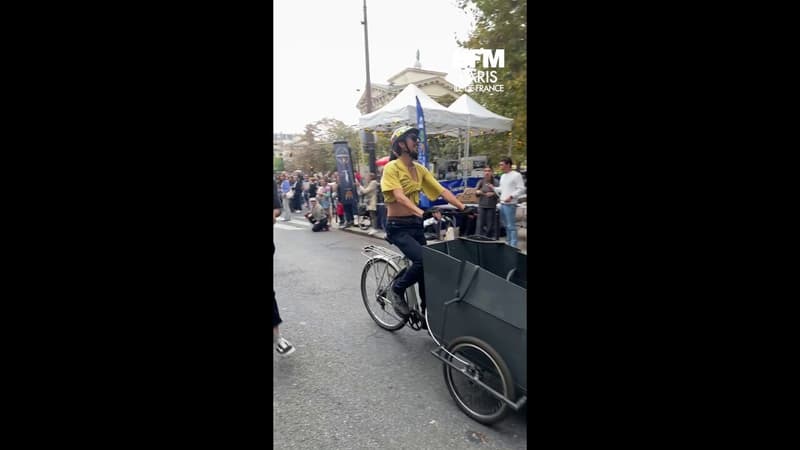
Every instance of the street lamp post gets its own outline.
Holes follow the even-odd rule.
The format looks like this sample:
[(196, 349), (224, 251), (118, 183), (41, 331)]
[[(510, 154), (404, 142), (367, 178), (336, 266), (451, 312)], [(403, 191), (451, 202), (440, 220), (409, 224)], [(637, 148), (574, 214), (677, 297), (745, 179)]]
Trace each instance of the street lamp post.
[[(363, 0), (363, 21), (361, 22), (364, 27), (365, 45), (366, 77), (366, 105), (367, 113), (372, 112), (372, 107), (371, 86), (369, 64), (368, 36), (367, 19), (367, 13), (366, 0)], [(362, 142), (364, 150), (368, 155), (370, 173), (377, 173), (374, 136), (371, 132), (364, 131)]]

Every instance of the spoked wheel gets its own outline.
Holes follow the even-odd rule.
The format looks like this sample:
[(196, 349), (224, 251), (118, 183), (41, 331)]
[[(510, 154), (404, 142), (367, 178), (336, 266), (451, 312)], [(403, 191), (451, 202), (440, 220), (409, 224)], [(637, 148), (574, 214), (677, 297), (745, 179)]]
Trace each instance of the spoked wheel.
[[(460, 337), (453, 340), (449, 347), (449, 352), (469, 364), (465, 365), (448, 354), (447, 358), (458, 366), (466, 368), (468, 373), (476, 376), (484, 383), (507, 398), (515, 400), (515, 390), (510, 371), (500, 355), (490, 346), (482, 340), (472, 337)], [(509, 405), (493, 396), (488, 391), (458, 370), (444, 363), (444, 376), (449, 392), (463, 412), (476, 421), (488, 425), (492, 424), (504, 418), (510, 409)]]
[(396, 331), (405, 325), (406, 320), (396, 313), (387, 295), (391, 283), (398, 273), (397, 269), (385, 260), (376, 258), (368, 261), (363, 270), (361, 280), (361, 289), (363, 301), (372, 319), (382, 328), (391, 331)]

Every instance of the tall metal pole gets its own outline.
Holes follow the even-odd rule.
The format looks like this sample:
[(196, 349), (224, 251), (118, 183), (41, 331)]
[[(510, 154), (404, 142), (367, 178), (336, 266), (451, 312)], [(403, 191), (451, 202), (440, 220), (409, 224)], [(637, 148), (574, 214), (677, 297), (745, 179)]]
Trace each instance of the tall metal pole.
[[(363, 0), (363, 13), (364, 15), (362, 23), (364, 25), (365, 47), (366, 75), (366, 105), (367, 113), (372, 112), (372, 105), (371, 86), (369, 64), (368, 33), (367, 18), (367, 11), (366, 0)], [(377, 173), (374, 136), (371, 132), (364, 131), (363, 140), (363, 149), (367, 152), (369, 161), (369, 169), (371, 173)]]

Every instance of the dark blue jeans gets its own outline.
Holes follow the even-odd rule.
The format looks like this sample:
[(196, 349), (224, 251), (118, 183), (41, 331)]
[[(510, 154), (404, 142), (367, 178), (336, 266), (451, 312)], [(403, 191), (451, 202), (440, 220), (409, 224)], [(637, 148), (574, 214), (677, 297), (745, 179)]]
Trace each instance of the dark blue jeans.
[(412, 263), (402, 277), (398, 279), (395, 285), (396, 292), (401, 293), (418, 282), (422, 311), (426, 308), (422, 251), (422, 247), (427, 244), (424, 234), (422, 219), (414, 216), (404, 217), (387, 217), (386, 233), (388, 241), (398, 247), (401, 251)]
[(354, 205), (351, 203), (344, 202), (343, 206), (345, 217), (345, 222), (348, 223), (354, 223)]
[(387, 211), (385, 205), (379, 204), (377, 207), (377, 224), (376, 228), (380, 230), (385, 230), (387, 218), (386, 215)]

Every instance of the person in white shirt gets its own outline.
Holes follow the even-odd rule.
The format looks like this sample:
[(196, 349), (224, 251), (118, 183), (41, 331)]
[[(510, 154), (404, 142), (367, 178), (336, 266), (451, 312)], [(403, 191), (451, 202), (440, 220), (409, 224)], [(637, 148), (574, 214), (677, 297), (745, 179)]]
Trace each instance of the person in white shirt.
[(525, 185), (522, 176), (519, 172), (512, 170), (512, 162), (511, 158), (503, 158), (500, 162), (499, 166), (504, 173), (501, 177), (499, 187), (493, 188), (498, 195), (500, 200), (500, 217), (506, 230), (508, 244), (513, 247), (517, 248), (516, 210), (518, 198), (525, 193)]

